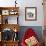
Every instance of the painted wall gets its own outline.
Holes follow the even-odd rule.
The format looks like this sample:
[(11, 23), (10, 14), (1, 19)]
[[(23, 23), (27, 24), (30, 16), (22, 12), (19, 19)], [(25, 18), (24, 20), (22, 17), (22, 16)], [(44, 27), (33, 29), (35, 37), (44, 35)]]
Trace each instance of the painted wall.
[[(42, 2), (44, 1), (40, 0), (17, 0), (17, 4), (18, 2), (17, 6), (19, 6), (19, 16), (20, 14), (19, 18), (19, 22), (20, 26), (43, 26), (44, 24), (43, 20), (44, 21), (43, 9)], [(25, 21), (25, 7), (37, 7), (37, 21)], [(2, 7), (6, 6), (5, 7), (9, 6), (8, 7), (12, 6), (16, 6), (15, 5), (14, 1), (16, 0), (0, 0), (0, 6)], [(16, 20), (12, 21), (15, 22), (15, 21)], [(11, 18), (12, 18), (12, 17), (11, 16)], [(9, 18), (9, 20), (10, 20), (10, 19)]]

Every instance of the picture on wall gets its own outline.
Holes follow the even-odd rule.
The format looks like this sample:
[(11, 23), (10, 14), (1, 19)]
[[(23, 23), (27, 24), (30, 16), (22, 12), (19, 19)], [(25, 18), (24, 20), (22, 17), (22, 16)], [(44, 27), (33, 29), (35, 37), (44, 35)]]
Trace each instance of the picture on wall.
[(33, 21), (37, 20), (37, 8), (35, 7), (26, 7), (25, 10), (25, 20), (29, 21)]

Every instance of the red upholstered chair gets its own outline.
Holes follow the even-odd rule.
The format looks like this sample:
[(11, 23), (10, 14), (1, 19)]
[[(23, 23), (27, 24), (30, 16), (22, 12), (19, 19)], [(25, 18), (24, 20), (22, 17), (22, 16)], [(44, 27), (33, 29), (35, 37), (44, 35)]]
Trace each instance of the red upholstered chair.
[[(37, 46), (41, 46), (36, 37), (36, 34), (32, 28), (28, 28), (26, 32), (25, 33), (24, 37), (22, 39), (21, 46)], [(33, 40), (34, 40), (34, 41), (33, 42)], [(31, 45), (29, 45), (29, 44), (30, 44)]]

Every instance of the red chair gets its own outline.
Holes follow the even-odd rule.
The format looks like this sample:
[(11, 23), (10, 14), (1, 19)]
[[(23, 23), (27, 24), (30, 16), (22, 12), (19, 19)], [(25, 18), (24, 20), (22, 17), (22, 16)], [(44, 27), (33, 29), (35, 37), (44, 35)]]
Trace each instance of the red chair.
[[(36, 34), (32, 28), (28, 28), (24, 35), (24, 37), (22, 39), (21, 46), (27, 46), (26, 42), (24, 41), (27, 39), (33, 36), (34, 37), (37, 39), (36, 37)], [(35, 46), (41, 46), (39, 42), (36, 43), (38, 44), (34, 45)], [(38, 41), (39, 40), (37, 40), (37, 41)]]

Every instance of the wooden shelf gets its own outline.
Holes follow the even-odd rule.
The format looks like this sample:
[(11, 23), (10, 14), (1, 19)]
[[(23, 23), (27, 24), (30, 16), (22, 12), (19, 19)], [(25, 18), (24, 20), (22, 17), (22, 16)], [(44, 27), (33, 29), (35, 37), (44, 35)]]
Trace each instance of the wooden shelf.
[[(6, 16), (9, 15), (17, 15), (18, 17), (19, 13), (19, 7), (0, 7), (0, 15), (1, 13), (3, 17), (2, 11), (7, 11), (4, 13), (9, 12), (6, 14), (8, 15), (5, 14), (3, 15), (7, 15)], [(15, 14), (10, 14), (10, 12), (14, 13)], [(16, 14), (13, 12), (18, 12)]]
[(1, 42), (1, 45), (4, 46), (18, 46), (18, 41), (6, 41), (4, 42), (5, 41)]
[[(1, 41), (0, 41), (0, 46), (18, 46), (18, 39), (17, 39), (17, 41), (16, 41), (16, 38), (18, 38), (18, 32), (19, 32), (20, 27), (18, 23), (18, 17), (19, 17), (19, 7), (0, 7), (0, 21), (1, 21), (1, 24), (0, 23)], [(8, 37), (8, 34), (6, 32), (8, 39), (10, 39), (8, 42), (7, 40), (3, 39), (4, 37), (2, 37), (4, 35), (4, 32), (3, 33), (4, 29), (10, 29), (10, 31), (14, 31), (14, 33), (12, 34), (12, 35), (9, 35), (9, 36), (12, 36), (13, 35), (13, 37), (10, 37), (10, 38)], [(17, 18), (15, 20), (17, 20), (15, 22), (17, 21), (17, 23), (14, 24), (9, 24), (8, 22), (9, 22), (8, 19), (9, 16), (14, 16), (15, 17), (17, 16)], [(16, 37), (15, 37), (15, 34), (16, 34)], [(12, 40), (15, 39), (15, 41)], [(12, 39), (12, 38), (14, 38)], [(14, 19), (13, 19), (14, 20)], [(7, 30), (6, 31), (7, 31)], [(11, 32), (10, 32), (11, 33)], [(17, 34), (16, 33), (17, 33)], [(14, 34), (14, 35), (13, 34)], [(10, 38), (11, 38), (11, 39)]]
[(14, 25), (16, 24), (0, 24), (1, 31), (6, 28), (9, 28), (13, 30), (13, 32), (16, 28), (17, 32), (18, 32), (20, 28), (19, 24)]
[(6, 43), (11, 42), (9, 43), (15, 42), (13, 43), (18, 42), (20, 41), (18, 40), (14, 41), (10, 40), (11, 41), (2, 41)]
[(0, 7), (1, 10), (5, 9), (3, 10), (8, 9), (18, 9), (20, 7)]

